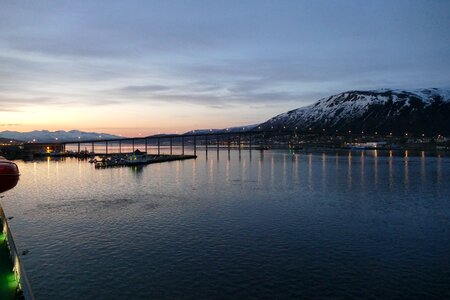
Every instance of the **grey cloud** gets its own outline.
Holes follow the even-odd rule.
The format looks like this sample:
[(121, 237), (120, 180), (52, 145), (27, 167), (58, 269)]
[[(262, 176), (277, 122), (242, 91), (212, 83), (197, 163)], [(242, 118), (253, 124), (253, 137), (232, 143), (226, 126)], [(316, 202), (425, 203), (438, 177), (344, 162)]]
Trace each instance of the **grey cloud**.
[(151, 92), (155, 92), (164, 91), (172, 89), (171, 87), (162, 85), (133, 85), (131, 86), (127, 86), (120, 89), (118, 90), (126, 93), (129, 92), (134, 93)]
[[(350, 1), (343, 7), (336, 3), (325, 5), (319, 1), (288, 1), (282, 5), (274, 2), (246, 1), (237, 3), (225, 2), (121, 1), (43, 1), (31, 4), (17, 1), (2, 4), (0, 18), (0, 92), (23, 94), (10, 101), (0, 94), (0, 110), (13, 110), (28, 105), (113, 105), (134, 102), (188, 103), (220, 108), (244, 104), (252, 107), (278, 105), (300, 106), (329, 94), (349, 89), (402, 85), (427, 86), (445, 83), (450, 68), (448, 36), (449, 19), (447, 13), (449, 6), (446, 2), (425, 3), (404, 1), (387, 1), (368, 6)], [(70, 88), (47, 93), (53, 86)], [(145, 78), (159, 78), (156, 83)]]

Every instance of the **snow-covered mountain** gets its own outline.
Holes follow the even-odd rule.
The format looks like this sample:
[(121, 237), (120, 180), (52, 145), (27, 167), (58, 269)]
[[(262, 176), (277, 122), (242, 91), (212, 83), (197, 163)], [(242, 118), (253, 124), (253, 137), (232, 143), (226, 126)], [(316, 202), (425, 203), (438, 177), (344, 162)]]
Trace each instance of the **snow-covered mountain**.
[(428, 89), (406, 90), (396, 90), (388, 89), (364, 91), (349, 91), (318, 100), (316, 103), (281, 114), (259, 125), (264, 129), (290, 129), (307, 130), (311, 128), (312, 130), (343, 131), (353, 130), (355, 132), (359, 131), (401, 134), (407, 132), (419, 134), (450, 134), (450, 89), (441, 89), (432, 88)]
[(29, 132), (5, 131), (0, 132), (0, 138), (13, 139), (18, 140), (26, 142), (32, 141), (39, 142), (72, 141), (81, 140), (79, 141), (88, 140), (107, 139), (120, 138), (114, 135), (102, 133), (90, 132), (86, 132), (75, 130), (67, 131), (59, 130), (54, 132), (46, 130), (37, 130)]

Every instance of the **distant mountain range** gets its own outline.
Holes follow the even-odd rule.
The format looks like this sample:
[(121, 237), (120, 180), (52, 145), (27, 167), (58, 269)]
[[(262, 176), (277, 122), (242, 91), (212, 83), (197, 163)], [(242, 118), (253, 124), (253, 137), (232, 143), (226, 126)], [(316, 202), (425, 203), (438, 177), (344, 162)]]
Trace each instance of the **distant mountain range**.
[(119, 138), (119, 136), (103, 133), (89, 132), (85, 132), (77, 130), (66, 131), (60, 130), (57, 131), (39, 130), (28, 132), (6, 131), (0, 132), (0, 138), (18, 140), (26, 142), (57, 142), (66, 141), (87, 140), (106, 139), (110, 139)]
[(402, 90), (394, 90), (388, 89), (364, 91), (349, 91), (318, 100), (316, 103), (278, 115), (259, 125), (263, 130), (296, 129), (304, 131), (310, 128), (315, 131), (324, 129), (329, 132), (340, 131), (347, 131), (372, 133), (377, 132), (386, 134), (391, 133), (401, 135), (405, 133), (433, 135), (450, 135), (450, 89), (432, 89)]

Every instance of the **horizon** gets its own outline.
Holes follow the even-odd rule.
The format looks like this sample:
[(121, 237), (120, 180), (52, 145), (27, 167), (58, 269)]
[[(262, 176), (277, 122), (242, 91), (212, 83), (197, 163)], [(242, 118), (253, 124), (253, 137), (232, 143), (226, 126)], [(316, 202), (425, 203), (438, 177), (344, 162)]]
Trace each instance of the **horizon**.
[(148, 136), (160, 133), (183, 133), (191, 130), (234, 127), (264, 122), (274, 116), (312, 103), (324, 97), (351, 90), (369, 90), (385, 88), (411, 89), (448, 87), (450, 75), (449, 45), (450, 3), (443, 1), (407, 1), (364, 3), (357, 1), (335, 2), (304, 2), (286, 3), (249, 1), (245, 3), (217, 2), (117, 2), (94, 1), (89, 3), (57, 2), (44, 2), (29, 4), (5, 3), (0, 13), (0, 61), (4, 67), (0, 71), (0, 120), (0, 131), (75, 130), (106, 133), (125, 136)]

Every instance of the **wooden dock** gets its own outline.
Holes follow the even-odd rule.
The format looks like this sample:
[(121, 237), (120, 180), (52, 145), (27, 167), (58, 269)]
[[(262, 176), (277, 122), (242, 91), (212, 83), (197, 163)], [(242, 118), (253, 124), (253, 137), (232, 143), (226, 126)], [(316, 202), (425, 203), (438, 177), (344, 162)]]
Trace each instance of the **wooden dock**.
[(195, 155), (141, 155), (133, 159), (133, 155), (114, 155), (116, 156), (104, 157), (100, 160), (96, 160), (92, 161), (95, 165), (96, 168), (104, 168), (113, 167), (146, 165), (151, 164), (166, 162), (191, 159), (195, 159), (198, 157)]

